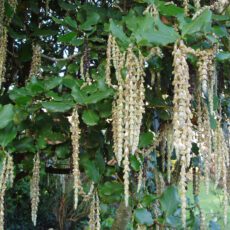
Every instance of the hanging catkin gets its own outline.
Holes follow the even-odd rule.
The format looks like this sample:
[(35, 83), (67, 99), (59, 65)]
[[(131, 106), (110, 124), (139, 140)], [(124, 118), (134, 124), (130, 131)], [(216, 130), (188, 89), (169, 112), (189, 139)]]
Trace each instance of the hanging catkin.
[(39, 77), (41, 73), (41, 47), (37, 44), (33, 44), (32, 47), (33, 52), (31, 66), (29, 75), (29, 79), (31, 79), (33, 77)]
[(100, 203), (99, 199), (98, 194), (96, 191), (94, 195), (93, 193), (93, 195), (90, 207), (89, 220), (89, 224), (90, 230), (99, 230), (101, 229), (100, 220)]
[(189, 0), (183, 0), (183, 4), (184, 10), (185, 15), (188, 16), (189, 12)]
[(198, 105), (198, 143), (199, 151), (200, 155), (203, 160), (204, 164), (204, 168), (206, 193), (208, 194), (209, 192), (210, 172), (212, 155), (212, 136), (209, 118), (209, 115), (207, 106), (203, 103), (201, 107), (201, 103), (200, 100), (199, 98)]
[(174, 77), (173, 84), (174, 88), (173, 109), (173, 119), (174, 141), (174, 145), (176, 152), (178, 158), (180, 158), (181, 166), (180, 189), (181, 197), (181, 207), (182, 223), (183, 227), (186, 227), (186, 166), (189, 166), (190, 162), (190, 153), (192, 145), (192, 136), (193, 138), (192, 125), (191, 121), (192, 115), (190, 105), (191, 96), (189, 92), (189, 72), (188, 65), (186, 59), (186, 48), (181, 40), (179, 45), (175, 44), (173, 53), (174, 57), (173, 61), (174, 71)]
[[(134, 54), (133, 50), (130, 46), (126, 52), (121, 52), (114, 38), (110, 34), (108, 42), (106, 72), (106, 80), (108, 85), (111, 85), (111, 78), (110, 73), (111, 63), (114, 65), (117, 86), (113, 87), (117, 89), (117, 93), (114, 103), (113, 101), (112, 116), (113, 139), (114, 143), (113, 148), (119, 166), (123, 162), (124, 175), (123, 177), (124, 181), (125, 204), (128, 205), (129, 191), (129, 173), (130, 169), (129, 164), (129, 157), (130, 153), (135, 154), (138, 146), (140, 130), (144, 111), (144, 79), (143, 81), (144, 73), (144, 59), (140, 53), (138, 56)], [(126, 76), (121, 76), (122, 68), (126, 68)]]
[(4, 228), (4, 198), (7, 186), (7, 182), (9, 182), (12, 187), (14, 176), (14, 172), (13, 159), (11, 155), (7, 154), (7, 155), (4, 159), (2, 164), (2, 168), (0, 176), (0, 229), (3, 230)]
[[(0, 0), (0, 48), (1, 52), (0, 57), (0, 89), (4, 81), (5, 69), (5, 65), (7, 53), (7, 49), (8, 35), (7, 36), (8, 31), (7, 27), (8, 27), (12, 19), (12, 17), (8, 17), (5, 15), (5, 11), (4, 0)], [(17, 0), (9, 0), (8, 3), (10, 6), (13, 12), (15, 12), (17, 4)]]
[(72, 157), (73, 159), (73, 169), (74, 187), (74, 209), (76, 209), (78, 204), (78, 200), (79, 192), (81, 186), (80, 179), (79, 160), (79, 143), (80, 135), (79, 118), (77, 108), (78, 107), (74, 108), (72, 114), (69, 118), (70, 125), (71, 136), (73, 151)]
[(1, 87), (1, 86), (4, 81), (5, 70), (5, 66), (7, 50), (7, 28), (3, 26), (2, 29), (0, 36), (0, 48), (1, 52), (0, 57), (0, 89)]
[(30, 187), (31, 206), (31, 213), (32, 221), (34, 225), (35, 226), (36, 226), (37, 220), (37, 214), (39, 202), (40, 198), (39, 199), (40, 193), (39, 185), (40, 179), (40, 157), (38, 152), (34, 157), (33, 175), (32, 176)]

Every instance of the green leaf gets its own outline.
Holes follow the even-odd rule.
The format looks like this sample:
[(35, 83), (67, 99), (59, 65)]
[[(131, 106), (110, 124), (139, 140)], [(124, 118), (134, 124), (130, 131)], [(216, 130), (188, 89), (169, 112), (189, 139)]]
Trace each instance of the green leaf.
[(109, 97), (109, 96), (113, 95), (114, 91), (111, 89), (107, 89), (103, 91), (99, 91), (95, 93), (93, 93), (93, 94), (86, 98), (85, 103), (86, 104), (93, 104), (98, 102), (104, 99)]
[(193, 34), (197, 32), (205, 32), (209, 30), (210, 30), (211, 26), (212, 12), (210, 10), (206, 9), (204, 12), (195, 19), (189, 23), (183, 26), (182, 29), (182, 34), (183, 36), (187, 34)]
[(149, 206), (157, 199), (156, 195), (150, 194), (148, 194), (144, 196), (141, 202), (142, 203), (144, 207), (148, 207)]
[(91, 13), (87, 15), (87, 18), (85, 22), (80, 26), (82, 30), (84, 30), (88, 31), (93, 29), (92, 25), (93, 26), (96, 25), (98, 22), (100, 18), (100, 15), (99, 14), (95, 12), (91, 12)]
[(24, 137), (20, 139), (16, 139), (13, 143), (13, 144), (16, 149), (16, 151), (21, 153), (26, 152), (33, 152), (35, 151), (35, 147), (33, 138), (31, 137)]
[(147, 133), (142, 133), (140, 136), (139, 144), (139, 148), (144, 148), (152, 144), (154, 139), (153, 133), (151, 132), (145, 132)]
[(63, 42), (68, 43), (72, 41), (70, 40), (72, 40), (76, 37), (76, 33), (74, 32), (70, 32), (63, 35), (60, 35), (58, 38), (59, 43), (60, 42)]
[(9, 96), (11, 100), (15, 102), (16, 104), (20, 105), (24, 105), (28, 104), (32, 101), (32, 97), (29, 95), (28, 91), (24, 88), (17, 88), (13, 89), (13, 90), (9, 92)]
[(64, 22), (65, 24), (70, 26), (75, 29), (77, 29), (77, 22), (70, 17), (68, 16), (64, 18)]
[(86, 125), (87, 124), (89, 126), (93, 126), (97, 124), (99, 121), (99, 117), (97, 113), (91, 110), (86, 110), (83, 112), (82, 119)]
[(13, 119), (14, 112), (14, 108), (12, 104), (8, 104), (3, 106), (0, 108), (0, 129), (5, 128)]
[(72, 90), (71, 94), (77, 103), (81, 104), (85, 104), (85, 103), (87, 99), (87, 95), (83, 92), (82, 91), (80, 87), (76, 85), (72, 88)]
[(219, 52), (216, 56), (217, 60), (220, 61), (225, 61), (230, 60), (230, 52)]
[(129, 43), (130, 42), (128, 38), (124, 32), (122, 26), (114, 22), (113, 19), (110, 19), (110, 26), (109, 28), (111, 32), (114, 37), (119, 39), (123, 44), (126, 47), (128, 47)]
[(43, 102), (41, 103), (44, 108), (51, 112), (64, 112), (70, 110), (74, 105), (75, 104), (71, 101), (65, 101), (61, 102), (53, 101), (46, 101), (48, 102)]
[(62, 78), (58, 77), (51, 77), (51, 78), (44, 80), (44, 86), (46, 91), (47, 89), (47, 91), (57, 87), (58, 86), (62, 83)]
[(132, 10), (127, 17), (125, 19), (126, 24), (128, 28), (132, 31), (138, 45), (145, 46), (150, 46), (151, 44), (158, 45), (166, 45), (174, 42), (179, 38), (179, 34), (174, 30), (174, 28), (167, 26), (163, 23), (161, 21), (159, 17), (154, 18), (149, 14), (147, 14), (143, 16), (136, 16)]
[(168, 16), (176, 16), (180, 14), (184, 14), (184, 10), (182, 8), (175, 6), (177, 5), (171, 4), (167, 5), (164, 3), (162, 3), (158, 8), (158, 9), (160, 13), (160, 14)]
[(139, 171), (140, 169), (140, 165), (141, 165), (139, 161), (136, 157), (135, 155), (131, 155), (130, 158), (130, 162), (131, 166), (135, 171)]
[(69, 157), (70, 155), (70, 149), (68, 144), (61, 144), (63, 145), (59, 145), (55, 148), (55, 152), (56, 156), (60, 159), (65, 159)]
[(89, 159), (86, 158), (82, 160), (82, 163), (84, 166), (86, 173), (89, 177), (90, 178), (96, 183), (99, 181), (100, 177), (99, 169), (98, 168), (95, 163), (96, 162)]
[(134, 216), (136, 221), (140, 224), (149, 226), (153, 224), (153, 219), (151, 214), (148, 210), (143, 208), (138, 208), (140, 209), (136, 209), (134, 212)]
[(74, 4), (67, 3), (66, 1), (62, 0), (58, 0), (58, 5), (63, 9), (67, 11), (76, 10), (76, 5)]
[(56, 35), (58, 34), (58, 30), (56, 30), (52, 28), (38, 28), (34, 31), (33, 35), (36, 36), (51, 36)]
[(171, 186), (167, 188), (162, 195), (159, 200), (161, 205), (162, 209), (166, 214), (168, 216), (172, 215), (176, 210), (178, 207), (180, 203), (180, 200), (177, 187), (175, 186)]
[(13, 126), (9, 126), (4, 129), (0, 130), (0, 144), (2, 147), (6, 147), (9, 143), (13, 141), (13, 140), (16, 136), (17, 135), (17, 131), (15, 127)]
[(103, 200), (103, 201), (107, 203), (111, 203), (116, 202), (120, 200), (123, 193), (123, 186), (122, 184), (115, 181), (107, 181), (99, 187), (100, 198), (101, 196)]

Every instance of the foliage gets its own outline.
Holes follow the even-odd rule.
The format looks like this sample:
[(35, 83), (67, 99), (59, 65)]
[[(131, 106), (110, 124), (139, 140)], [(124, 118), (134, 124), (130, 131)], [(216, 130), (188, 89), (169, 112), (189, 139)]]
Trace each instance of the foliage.
[[(196, 49), (206, 49), (218, 44), (220, 52), (216, 55), (216, 60), (218, 75), (218, 88), (215, 111), (220, 111), (225, 119), (230, 116), (229, 85), (229, 59), (230, 55), (229, 28), (230, 11), (228, 6), (221, 15), (214, 10), (206, 9), (193, 21), (192, 16), (197, 10), (190, 4), (190, 16), (185, 16), (181, 1), (175, 1), (177, 5), (172, 4), (168, 1), (148, 0), (105, 1), (27, 0), (29, 1), (18, 0), (17, 9), (8, 28), (8, 38), (5, 80), (2, 85), (0, 101), (0, 164), (7, 153), (13, 154), (15, 166), (15, 185), (6, 194), (6, 229), (34, 229), (29, 221), (29, 179), (32, 173), (34, 155), (39, 152), (44, 163), (41, 168), (42, 179), (41, 186), (41, 202), (39, 206), (37, 229), (46, 229), (58, 226), (61, 230), (60, 219), (53, 214), (51, 204), (58, 203), (63, 196), (67, 196), (66, 210), (72, 210), (66, 214), (66, 223), (62, 229), (82, 229), (87, 226), (88, 210), (84, 210), (84, 205), (73, 211), (72, 198), (73, 194), (72, 183), (70, 179), (68, 193), (61, 194), (60, 188), (54, 186), (54, 180), (49, 187), (43, 180), (56, 169), (55, 173), (62, 174), (63, 170), (71, 174), (72, 168), (71, 158), (72, 150), (69, 117), (73, 108), (77, 105), (80, 119), (81, 136), (80, 141), (80, 170), (84, 178), (83, 189), (88, 192), (92, 180), (98, 190), (101, 203), (101, 215), (102, 229), (111, 229), (116, 215), (116, 208), (124, 198), (122, 171), (114, 159), (111, 120), (113, 100), (116, 96), (116, 89), (109, 87), (105, 80), (106, 52), (108, 35), (113, 34), (122, 52), (132, 45), (136, 53), (141, 52), (147, 59), (145, 70), (145, 86), (146, 110), (142, 123), (139, 145), (140, 152), (146, 150), (154, 144), (159, 130), (172, 120), (173, 98), (172, 81), (173, 77), (172, 54), (174, 43), (182, 39), (188, 47)], [(167, 177), (162, 165), (161, 149), (150, 151), (148, 158), (132, 156), (130, 162), (132, 169), (130, 179), (132, 217), (128, 229), (136, 229), (138, 224), (145, 225), (151, 229), (155, 224), (181, 229), (180, 215), (181, 207), (177, 181), (166, 184), (166, 189), (158, 195), (155, 180), (159, 173)], [(32, 43), (39, 44), (42, 50), (41, 76), (28, 79), (32, 57)], [(196, 211), (195, 202), (188, 202), (187, 224), (192, 229), (197, 229), (199, 216)], [(197, 84), (195, 76), (197, 58), (191, 55), (189, 61), (191, 76), (191, 92), (195, 94)], [(136, 192), (138, 174), (143, 165), (147, 185), (140, 192)], [(81, 72), (81, 60), (84, 56), (83, 69), (89, 72), (91, 84), (86, 84)], [(154, 4), (159, 14), (155, 16), (144, 12), (149, 4)], [(160, 47), (164, 56), (150, 54), (153, 47)], [(155, 215), (153, 205), (158, 202), (159, 216)], [(7, 1), (4, 1), (7, 14), (12, 11)], [(216, 120), (211, 116), (211, 128), (215, 129)], [(78, 218), (71, 218), (68, 214), (73, 212)], [(200, 1), (204, 4), (210, 4), (210, 1)], [(217, 229), (211, 221), (211, 229)], [(195, 112), (193, 123), (197, 123)], [(194, 156), (193, 163), (198, 159)], [(172, 155), (172, 162), (176, 159)], [(115, 74), (114, 68), (111, 75)], [(196, 106), (194, 101), (194, 111)]]

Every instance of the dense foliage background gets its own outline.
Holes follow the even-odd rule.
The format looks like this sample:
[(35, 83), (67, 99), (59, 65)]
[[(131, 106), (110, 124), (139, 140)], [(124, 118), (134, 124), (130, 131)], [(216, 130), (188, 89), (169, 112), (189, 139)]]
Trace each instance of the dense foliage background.
[[(230, 73), (229, 69), (230, 47), (229, 35), (230, 21), (230, 8), (226, 6), (222, 14), (208, 9), (194, 20), (190, 19), (196, 10), (191, 0), (190, 16), (185, 16), (182, 1), (174, 1), (175, 5), (169, 1), (147, 0), (102, 1), (48, 0), (19, 0), (14, 16), (10, 5), (5, 0), (6, 16), (13, 17), (8, 29), (8, 37), (5, 81), (2, 85), (0, 101), (0, 143), (1, 147), (0, 163), (6, 152), (13, 154), (16, 175), (13, 188), (8, 189), (5, 198), (5, 211), (6, 229), (83, 229), (87, 227), (89, 203), (80, 202), (77, 212), (73, 210), (73, 198), (71, 174), (72, 168), (72, 149), (68, 119), (74, 106), (78, 104), (81, 130), (81, 143), (80, 168), (82, 173), (84, 190), (88, 191), (92, 180), (99, 191), (102, 229), (112, 229), (118, 207), (122, 208), (123, 188), (122, 167), (118, 167), (114, 159), (112, 147), (111, 112), (113, 99), (116, 93), (114, 89), (108, 87), (105, 82), (105, 70), (107, 41), (109, 33), (115, 37), (121, 49), (124, 50), (131, 44), (147, 57), (152, 47), (160, 47), (163, 55), (153, 56), (147, 61), (145, 70), (146, 106), (141, 132), (139, 148), (143, 149), (151, 147), (159, 130), (172, 119), (173, 74), (172, 59), (173, 44), (179, 39), (183, 39), (188, 47), (204, 49), (211, 47), (215, 44), (219, 44), (219, 51), (216, 57), (218, 76), (218, 95), (214, 98), (215, 110), (221, 112), (225, 128), (229, 118), (230, 108), (229, 93)], [(155, 178), (160, 174), (166, 177), (162, 169), (160, 148), (150, 154), (148, 158), (142, 159), (145, 171), (146, 187), (142, 192), (136, 193), (137, 179), (140, 168), (140, 163), (135, 156), (131, 156), (131, 201), (130, 210), (125, 210), (123, 217), (129, 221), (128, 229), (136, 229), (138, 223), (153, 229), (157, 226), (163, 229), (180, 229), (180, 201), (177, 186), (176, 171), (171, 184), (167, 184), (165, 189), (160, 196), (156, 194)], [(38, 152), (41, 154), (41, 200), (39, 207), (37, 228), (33, 227), (30, 217), (29, 181), (32, 173), (34, 155)], [(40, 44), (42, 56), (42, 73), (39, 77), (33, 76), (29, 79), (32, 56), (32, 43)], [(192, 197), (188, 201), (188, 212), (187, 221), (189, 229), (199, 229), (199, 215)], [(196, 78), (196, 59), (191, 56), (189, 62), (191, 81), (191, 93), (197, 88)], [(84, 69), (88, 70), (93, 83), (82, 88), (84, 83), (80, 70), (81, 57), (84, 57)], [(143, 12), (149, 4), (154, 4), (160, 15), (155, 18)], [(154, 213), (153, 203), (157, 200), (160, 204), (158, 218)], [(211, 229), (219, 229), (218, 225), (213, 219), (209, 225)], [(201, 1), (201, 5), (210, 5), (214, 1)], [(122, 221), (113, 229), (122, 229)], [(214, 116), (211, 120), (213, 129), (216, 124)], [(192, 163), (199, 161), (198, 156)], [(196, 115), (192, 121), (196, 124)], [(194, 145), (194, 152), (198, 150)]]

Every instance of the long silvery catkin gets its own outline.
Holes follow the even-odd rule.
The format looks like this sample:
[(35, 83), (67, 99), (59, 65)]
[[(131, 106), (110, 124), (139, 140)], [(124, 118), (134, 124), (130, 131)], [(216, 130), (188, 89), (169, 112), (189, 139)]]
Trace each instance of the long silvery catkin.
[(38, 208), (40, 197), (40, 191), (39, 187), (40, 177), (40, 157), (38, 152), (34, 157), (33, 175), (32, 176), (30, 187), (31, 206), (31, 213), (32, 221), (34, 225), (35, 227), (37, 223), (37, 216)]
[(77, 108), (74, 108), (72, 114), (69, 118), (70, 126), (71, 136), (73, 151), (72, 155), (73, 161), (73, 169), (74, 187), (74, 209), (76, 209), (78, 204), (78, 198), (81, 185), (80, 179), (79, 160), (79, 142), (80, 136), (79, 117), (78, 113)]
[(7, 154), (7, 155), (4, 159), (2, 164), (2, 168), (0, 176), (0, 230), (3, 230), (4, 228), (4, 198), (7, 187), (7, 182), (10, 182), (11, 186), (12, 186), (13, 181), (14, 177), (14, 172), (13, 159), (11, 155)]
[(181, 176), (180, 181), (181, 203), (182, 223), (183, 227), (186, 227), (186, 168), (190, 163), (190, 153), (192, 145), (192, 139), (193, 135), (191, 119), (192, 119), (191, 105), (190, 104), (191, 96), (189, 90), (190, 85), (189, 82), (189, 72), (188, 65), (186, 59), (187, 54), (186, 52), (186, 48), (182, 41), (180, 41), (180, 44), (175, 44), (173, 53), (174, 57), (173, 61), (174, 71), (174, 77), (173, 84), (174, 88), (173, 109), (173, 123), (174, 141), (174, 145), (176, 152), (177, 156), (180, 160), (181, 164)]

